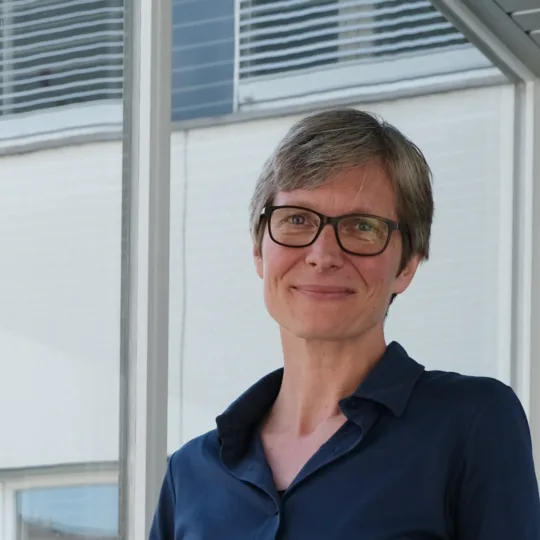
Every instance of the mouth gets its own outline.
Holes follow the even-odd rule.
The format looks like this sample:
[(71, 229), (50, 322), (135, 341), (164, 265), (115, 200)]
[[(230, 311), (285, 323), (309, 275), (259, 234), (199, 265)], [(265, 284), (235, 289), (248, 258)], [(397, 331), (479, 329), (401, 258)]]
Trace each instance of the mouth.
[(354, 290), (346, 287), (315, 285), (299, 285), (291, 287), (292, 289), (302, 294), (315, 299), (327, 300), (336, 299), (342, 299), (350, 296), (354, 294)]

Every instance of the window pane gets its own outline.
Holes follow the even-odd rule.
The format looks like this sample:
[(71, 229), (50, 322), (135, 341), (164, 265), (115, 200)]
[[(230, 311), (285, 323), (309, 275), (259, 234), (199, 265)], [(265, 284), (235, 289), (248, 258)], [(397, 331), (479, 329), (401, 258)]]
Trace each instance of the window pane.
[(242, 4), (240, 18), (240, 76), (244, 78), (294, 71), (330, 64), (374, 60), (380, 57), (394, 57), (426, 50), (445, 49), (466, 44), (466, 39), (428, 2), (407, 2), (393, 0), (366, 2), (341, 2), (337, 0), (320, 0), (310, 3), (286, 6), (280, 0), (253, 0)]
[(195, 1), (173, 0), (172, 102), (172, 119), (176, 121), (228, 114), (233, 112), (234, 66), (234, 0), (199, 0)]
[(8, 126), (32, 124), (44, 133), (55, 132), (56, 142), (51, 148), (46, 136), (21, 153), (7, 153), (0, 157), (0, 229), (2, 233), (2, 263), (0, 295), (0, 540), (47, 540), (55, 538), (116, 538), (118, 505), (120, 333), (122, 187), (122, 141), (92, 136), (76, 145), (71, 139), (62, 139), (60, 116), (75, 130), (83, 119), (82, 111), (96, 110), (87, 101), (114, 94), (121, 119), (123, 13), (122, 0), (80, 0), (40, 2), (8, 0), (0, 3), (3, 62), (0, 67), (0, 140), (10, 138)]
[(118, 535), (118, 488), (114, 485), (86, 485), (80, 486), (45, 488), (20, 491), (17, 495), (17, 540), (41, 540), (60, 537), (69, 540), (99, 539), (104, 540), (115, 539)]
[(0, 71), (2, 75), (0, 85), (1, 94), (0, 114), (8, 115), (78, 103), (117, 100), (121, 99), (122, 92), (123, 44), (123, 0), (78, 0), (67, 2), (60, 0), (48, 0), (46, 4), (38, 2), (18, 2), (7, 0), (1, 5), (3, 23), (0, 27), (0, 35), (3, 39), (4, 56)]
[[(0, 423), (4, 444), (0, 444), (0, 485), (5, 482), (8, 494), (19, 490), (18, 507), (23, 516), (41, 513), (46, 496), (32, 489), (48, 485), (65, 488), (84, 476), (84, 484), (116, 483), (119, 451), (120, 254), (121, 250), (122, 146), (120, 140), (62, 147), (15, 156), (4, 156), (0, 160), (0, 229), (4, 231), (2, 245), (2, 278), (0, 286)], [(82, 516), (78, 523), (92, 523), (98, 496), (70, 490), (54, 498), (54, 511)], [(0, 522), (14, 519), (14, 515), (0, 515)], [(14, 540), (14, 536), (3, 537), (0, 526), (0, 540)], [(115, 500), (110, 506), (114, 511), (119, 504)]]
[(322, 0), (285, 2), (281, 0), (242, 0), (239, 5), (237, 110), (245, 111), (349, 97), (354, 93), (370, 92), (373, 85), (385, 85), (413, 79), (485, 69), (492, 63), (479, 51), (427, 0)]

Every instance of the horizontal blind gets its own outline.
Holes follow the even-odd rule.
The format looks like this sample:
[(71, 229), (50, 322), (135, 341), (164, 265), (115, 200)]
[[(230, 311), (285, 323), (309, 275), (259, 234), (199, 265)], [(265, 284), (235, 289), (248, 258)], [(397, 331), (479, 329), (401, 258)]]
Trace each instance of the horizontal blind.
[(1, 61), (0, 114), (11, 114), (75, 103), (109, 99), (119, 99), (122, 95), (123, 59), (123, 0), (117, 0), (29, 0), (4, 0), (2, 7), (3, 23), (1, 29), (2, 48)]
[(446, 48), (467, 44), (463, 35), (456, 29), (426, 0), (242, 0), (240, 4), (240, 62), (239, 73), (241, 78), (249, 78), (324, 65), (361, 60), (374, 61), (388, 56), (407, 55), (426, 50)]

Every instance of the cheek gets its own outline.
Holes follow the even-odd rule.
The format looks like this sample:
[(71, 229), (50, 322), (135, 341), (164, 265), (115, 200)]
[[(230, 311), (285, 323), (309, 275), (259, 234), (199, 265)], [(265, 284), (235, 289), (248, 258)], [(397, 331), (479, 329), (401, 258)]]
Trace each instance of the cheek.
[(282, 312), (289, 303), (289, 300), (283, 277), (286, 273), (288, 268), (287, 259), (280, 256), (279, 250), (272, 247), (263, 251), (262, 263), (263, 271), (263, 286), (264, 302), (269, 313), (275, 320), (280, 321), (282, 316)]
[(270, 241), (266, 246), (263, 245), (262, 255), (263, 285), (265, 304), (272, 315), (276, 316), (283, 309), (289, 310), (292, 299), (289, 287), (292, 283), (292, 276), (297, 275), (302, 265), (302, 250), (283, 247)]
[(394, 265), (392, 260), (383, 253), (379, 256), (373, 257), (367, 257), (358, 262), (355, 266), (365, 286), (369, 296), (375, 296), (386, 293), (386, 289), (390, 288), (397, 274), (397, 265)]
[(272, 242), (269, 238), (265, 237), (262, 246), (262, 265), (265, 281), (275, 282), (281, 279), (294, 265), (298, 259), (299, 251), (284, 247)]

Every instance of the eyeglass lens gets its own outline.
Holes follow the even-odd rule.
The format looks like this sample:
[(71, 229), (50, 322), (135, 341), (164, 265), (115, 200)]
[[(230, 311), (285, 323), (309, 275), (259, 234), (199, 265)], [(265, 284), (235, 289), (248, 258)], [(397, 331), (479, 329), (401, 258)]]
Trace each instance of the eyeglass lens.
[[(379, 252), (386, 244), (389, 232), (389, 226), (384, 220), (375, 217), (360, 215), (353, 215), (340, 220), (337, 229), (339, 240), (344, 249), (358, 254), (373, 254)], [(274, 240), (281, 244), (292, 247), (301, 247), (309, 245), (314, 239), (320, 229), (321, 219), (316, 213), (301, 208), (274, 208), (270, 222), (270, 233)]]

